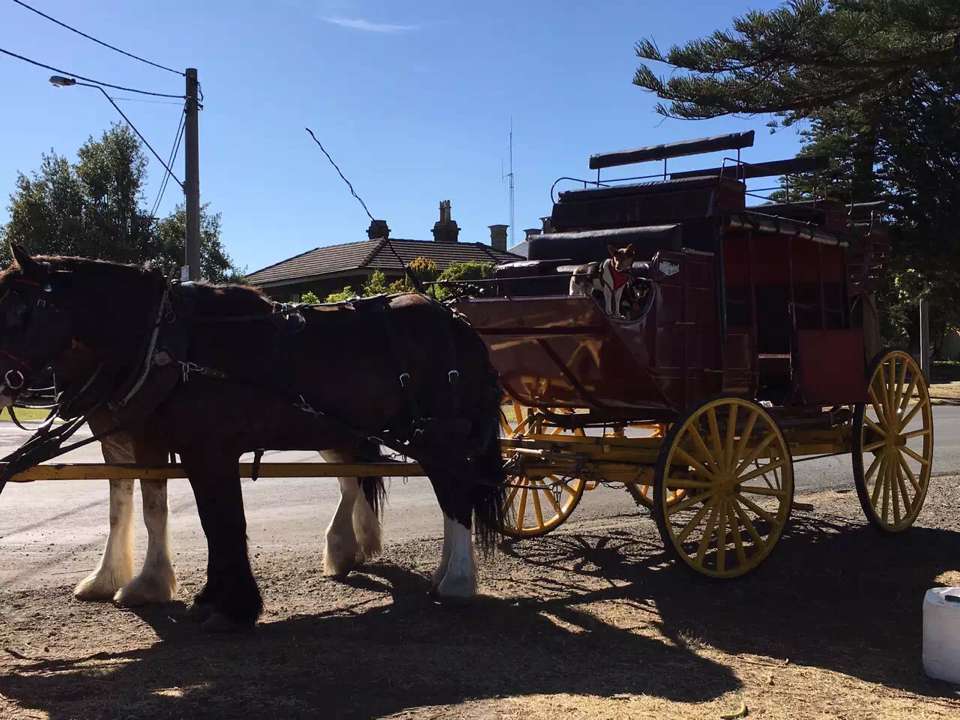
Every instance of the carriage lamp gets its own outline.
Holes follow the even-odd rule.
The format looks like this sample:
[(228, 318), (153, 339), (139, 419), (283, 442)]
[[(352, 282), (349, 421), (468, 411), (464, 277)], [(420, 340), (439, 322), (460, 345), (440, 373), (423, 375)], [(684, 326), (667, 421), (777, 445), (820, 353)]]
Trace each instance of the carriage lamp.
[(53, 85), (57, 87), (64, 87), (71, 86), (77, 84), (76, 79), (57, 75), (54, 75), (49, 78), (49, 82)]

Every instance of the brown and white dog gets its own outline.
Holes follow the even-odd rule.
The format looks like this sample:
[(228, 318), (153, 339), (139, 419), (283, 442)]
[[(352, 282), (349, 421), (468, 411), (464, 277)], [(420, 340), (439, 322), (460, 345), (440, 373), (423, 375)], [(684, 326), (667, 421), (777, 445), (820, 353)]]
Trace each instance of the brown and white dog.
[(621, 313), (621, 301), (624, 291), (631, 279), (630, 271), (635, 259), (635, 251), (631, 243), (625, 247), (619, 249), (612, 246), (608, 246), (609, 257), (602, 262), (600, 269), (600, 280), (604, 296), (605, 308), (608, 315), (619, 318), (624, 316)]

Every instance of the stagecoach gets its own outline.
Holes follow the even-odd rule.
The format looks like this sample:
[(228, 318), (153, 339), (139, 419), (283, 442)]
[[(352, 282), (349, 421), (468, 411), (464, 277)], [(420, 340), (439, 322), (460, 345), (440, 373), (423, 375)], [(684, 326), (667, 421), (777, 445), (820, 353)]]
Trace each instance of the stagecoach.
[[(621, 484), (639, 504), (651, 509), (665, 545), (691, 570), (713, 577), (735, 577), (754, 569), (770, 554), (789, 521), (794, 493), (794, 464), (804, 459), (849, 453), (858, 496), (870, 524), (892, 534), (910, 528), (923, 504), (931, 472), (933, 429), (927, 384), (915, 360), (906, 352), (881, 350), (872, 293), (889, 244), (874, 204), (848, 205), (818, 199), (748, 201), (747, 179), (817, 170), (822, 161), (808, 157), (753, 165), (740, 160), (740, 150), (754, 142), (750, 132), (590, 157), (596, 179), (563, 178), (544, 232), (528, 239), (528, 260), (501, 266), (475, 296), (461, 298), (456, 305), (486, 341), (505, 390), (502, 449), (511, 474), (505, 533), (521, 539), (546, 534), (569, 518), (585, 492), (601, 484)], [(609, 248), (629, 245), (636, 255), (627, 292), (612, 315), (596, 293), (570, 294), (579, 277), (606, 257)], [(722, 150), (737, 151), (718, 168), (669, 173), (668, 158)], [(664, 162), (657, 177), (602, 179), (601, 169), (646, 161)]]
[[(546, 230), (528, 241), (528, 260), (498, 266), (492, 279), (461, 285), (455, 305), (485, 341), (507, 397), (502, 414), (501, 450), (509, 478), (502, 532), (521, 539), (547, 534), (569, 518), (586, 491), (603, 484), (621, 484), (639, 505), (650, 508), (666, 547), (694, 572), (723, 579), (754, 570), (772, 551), (788, 523), (793, 502), (795, 462), (850, 453), (854, 483), (868, 522), (887, 534), (909, 529), (922, 509), (931, 473), (934, 426), (926, 381), (913, 357), (903, 351), (881, 351), (873, 294), (888, 246), (877, 204), (848, 205), (805, 197), (748, 203), (748, 179), (785, 176), (817, 169), (823, 164), (813, 157), (755, 164), (742, 161), (739, 151), (753, 144), (752, 132), (592, 156), (596, 179), (561, 178)], [(13, 482), (94, 478), (159, 480), (186, 476), (182, 465), (66, 465), (2, 468)], [(417, 462), (260, 464), (259, 456), (239, 468), (242, 477), (416, 476), (424, 473)], [(614, 306), (594, 285), (598, 267), (611, 250), (631, 245), (634, 260)], [(737, 151), (717, 168), (668, 173), (669, 158), (718, 151)], [(602, 178), (604, 168), (651, 161), (664, 163), (656, 177)], [(301, 312), (284, 306), (277, 319)], [(302, 398), (295, 408), (315, 412)]]

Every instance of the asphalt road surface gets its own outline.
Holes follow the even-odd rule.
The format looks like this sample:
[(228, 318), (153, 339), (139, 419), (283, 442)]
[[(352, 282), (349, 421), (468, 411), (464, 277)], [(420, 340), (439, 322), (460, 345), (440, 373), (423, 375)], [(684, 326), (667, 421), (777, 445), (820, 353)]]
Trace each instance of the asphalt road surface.
[[(0, 496), (0, 588), (14, 589), (48, 585), (74, 584), (94, 568), (105, 538), (108, 519), (108, 484), (101, 480), (9, 484)], [(332, 479), (263, 479), (257, 482), (243, 481), (251, 551), (256, 565), (258, 552), (308, 546), (318, 547), (338, 499), (337, 483)], [(441, 536), (443, 521), (428, 481), (424, 478), (392, 479), (385, 519), (385, 542)], [(175, 565), (204, 566), (205, 545), (189, 483), (174, 479), (169, 485), (171, 543)], [(960, 475), (960, 406), (939, 406), (935, 408), (935, 475)], [(853, 488), (849, 455), (798, 463), (795, 471), (798, 495), (815, 490)], [(622, 489), (600, 488), (587, 494), (572, 519), (587, 524), (614, 516), (637, 515), (646, 523), (646, 511), (638, 510)], [(26, 436), (10, 423), (0, 423), (0, 454), (5, 454), (21, 443)], [(266, 462), (315, 462), (321, 460), (315, 452), (267, 452)], [(65, 457), (66, 462), (102, 462), (98, 446), (91, 445)], [(136, 526), (138, 558), (142, 558), (146, 536), (138, 512)]]

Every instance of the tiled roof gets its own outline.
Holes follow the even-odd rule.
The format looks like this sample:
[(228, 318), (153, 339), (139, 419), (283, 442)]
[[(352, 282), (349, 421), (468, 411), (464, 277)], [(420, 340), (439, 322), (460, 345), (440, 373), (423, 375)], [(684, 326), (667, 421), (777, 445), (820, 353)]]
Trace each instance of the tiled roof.
[(250, 285), (280, 285), (316, 279), (329, 274), (358, 269), (383, 270), (401, 270), (401, 265), (393, 251), (407, 264), (417, 257), (425, 257), (435, 261), (441, 271), (455, 262), (478, 261), (501, 263), (521, 259), (516, 255), (508, 252), (496, 250), (482, 243), (456, 243), (403, 239), (391, 239), (389, 244), (383, 238), (317, 248), (253, 272), (245, 278)]

